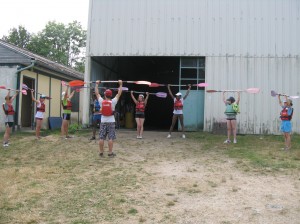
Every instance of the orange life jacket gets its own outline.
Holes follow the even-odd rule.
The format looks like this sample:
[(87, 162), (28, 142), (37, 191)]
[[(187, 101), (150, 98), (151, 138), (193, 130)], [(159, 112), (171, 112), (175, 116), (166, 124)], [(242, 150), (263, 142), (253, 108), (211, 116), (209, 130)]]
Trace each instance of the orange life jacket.
[(101, 109), (102, 115), (106, 116), (110, 116), (114, 114), (114, 112), (112, 108), (112, 101), (110, 100), (104, 100), (102, 101), (102, 105)]
[[(3, 103), (2, 108), (3, 106), (4, 113), (7, 115), (14, 115), (15, 111), (14, 112), (13, 105), (11, 104)], [(6, 104), (8, 108), (6, 111), (5, 106)]]
[(145, 110), (145, 102), (141, 101), (139, 101), (138, 103), (137, 101), (136, 108), (136, 112), (144, 112)]
[(288, 108), (286, 107), (284, 107), (281, 112), (280, 115), (281, 120), (291, 120), (293, 115), (293, 107), (292, 109), (291, 107), (292, 111), (291, 115), (288, 115)]
[(182, 110), (183, 108), (183, 104), (181, 100), (179, 100), (175, 99), (174, 105), (174, 109), (177, 110)]
[(72, 102), (69, 100), (67, 100), (67, 105), (64, 105), (62, 100), (62, 105), (64, 110), (71, 110), (72, 108)]
[(45, 107), (46, 109), (45, 104), (46, 103), (41, 103), (41, 106), (36, 108), (37, 111), (41, 112), (45, 112)]

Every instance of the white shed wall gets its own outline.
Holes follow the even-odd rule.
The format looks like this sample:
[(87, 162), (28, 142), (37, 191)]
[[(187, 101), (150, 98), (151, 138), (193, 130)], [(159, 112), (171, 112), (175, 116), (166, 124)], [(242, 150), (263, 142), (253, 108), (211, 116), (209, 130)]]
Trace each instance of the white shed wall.
[[(206, 82), (212, 84), (208, 89), (224, 90), (229, 89), (245, 89), (253, 87), (258, 87), (261, 91), (257, 94), (241, 93), (240, 107), (241, 111), (237, 118), (238, 122), (238, 133), (264, 134), (279, 134), (280, 121), (279, 116), (281, 109), (279, 105), (277, 97), (271, 97), (271, 89), (279, 93), (285, 93), (291, 95), (300, 95), (299, 82), (300, 84), (300, 58), (254, 58), (232, 57), (206, 57)], [(224, 113), (225, 109), (222, 99), (222, 93), (207, 93), (205, 97), (205, 110), (204, 131), (211, 131), (213, 127), (214, 123), (222, 122), (226, 122)], [(299, 100), (295, 99), (294, 104), (295, 116), (293, 116), (292, 123), (294, 132), (300, 133), (300, 117), (296, 115), (300, 112), (300, 105)], [(226, 95), (232, 97), (233, 92)]]
[(300, 56), (300, 46), (298, 41), (300, 37), (300, 0), (294, 0), (90, 0), (88, 56), (217, 56), (242, 56), (265, 57), (275, 56), (284, 57)]

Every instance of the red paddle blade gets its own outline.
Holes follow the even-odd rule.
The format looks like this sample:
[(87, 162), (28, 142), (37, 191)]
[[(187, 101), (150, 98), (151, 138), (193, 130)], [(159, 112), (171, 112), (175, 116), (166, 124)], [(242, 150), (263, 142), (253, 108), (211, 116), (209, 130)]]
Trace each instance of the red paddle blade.
[(166, 98), (167, 97), (167, 93), (163, 92), (157, 92), (155, 95), (158, 97), (162, 98)]
[(163, 84), (153, 83), (152, 83), (148, 86), (151, 87), (156, 87), (165, 86)]
[(85, 84), (84, 81), (80, 80), (72, 80), (74, 81), (70, 81), (69, 84), (70, 87), (79, 86), (83, 86)]
[(0, 89), (6, 89), (6, 87), (4, 86), (0, 86)]
[(196, 85), (199, 87), (207, 87), (208, 85), (208, 83), (200, 83)]
[(219, 92), (220, 91), (214, 90), (206, 90), (206, 92), (211, 93)]
[(255, 94), (259, 92), (261, 90), (258, 88), (250, 88), (246, 90), (249, 94), (250, 93)]
[(273, 89), (271, 92), (271, 96), (274, 97), (276, 97), (278, 95)]

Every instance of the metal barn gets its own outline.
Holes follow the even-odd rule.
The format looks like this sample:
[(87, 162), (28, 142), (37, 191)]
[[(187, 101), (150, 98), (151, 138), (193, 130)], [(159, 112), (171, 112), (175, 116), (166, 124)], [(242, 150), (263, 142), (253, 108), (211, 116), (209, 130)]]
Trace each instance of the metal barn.
[[(252, 94), (242, 93), (240, 105), (241, 113), (238, 118), (238, 133), (251, 134), (279, 134), (279, 115), (280, 109), (277, 98), (271, 97), (271, 90), (292, 95), (300, 95), (299, 85), (300, 81), (300, 0), (294, 0), (114, 0), (90, 0), (87, 48), (87, 58), (85, 80), (146, 80), (158, 83), (170, 83), (182, 85), (178, 88), (174, 88), (173, 92), (185, 92), (187, 83), (196, 84), (204, 81), (210, 85), (206, 89), (246, 89), (252, 87), (257, 87), (261, 89), (260, 94)], [(206, 93), (203, 88), (193, 87), (192, 91), (185, 104), (185, 123), (188, 130), (199, 130), (210, 131), (224, 121), (224, 107), (220, 93)], [(172, 113), (172, 102), (170, 98), (164, 100), (152, 98), (147, 109), (145, 126), (150, 128), (166, 129), (170, 125)], [(300, 102), (294, 101), (295, 114), (293, 121), (293, 132), (300, 133), (300, 117), (296, 115), (300, 109)], [(129, 89), (154, 92), (159, 91), (168, 91), (163, 87), (153, 89), (146, 86), (128, 85)], [(89, 102), (85, 101), (83, 113), (83, 123), (87, 124), (89, 120)], [(125, 92), (119, 106), (123, 113), (130, 109), (126, 108), (128, 102)], [(89, 98), (89, 90), (85, 89), (85, 99)]]

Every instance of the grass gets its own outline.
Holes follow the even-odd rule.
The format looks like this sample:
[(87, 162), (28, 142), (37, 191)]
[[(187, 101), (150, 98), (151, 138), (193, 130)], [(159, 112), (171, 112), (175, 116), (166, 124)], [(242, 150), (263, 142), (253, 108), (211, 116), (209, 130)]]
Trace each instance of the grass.
[[(0, 164), (0, 223), (120, 223), (140, 223), (148, 221), (152, 223), (171, 223), (176, 222), (176, 215), (169, 210), (176, 207), (181, 203), (169, 198), (182, 192), (191, 195), (202, 195), (202, 189), (201, 180), (190, 183), (186, 186), (172, 186), (173, 188), (162, 191), (161, 195), (155, 191), (155, 183), (160, 180), (155, 176), (162, 171), (152, 171), (159, 164), (163, 162), (178, 162), (206, 156), (214, 161), (225, 160), (229, 158), (235, 159), (237, 168), (249, 172), (268, 169), (272, 171), (284, 170), (299, 171), (300, 167), (300, 139), (298, 135), (293, 136), (293, 150), (286, 152), (279, 150), (283, 144), (282, 137), (276, 136), (253, 136), (239, 136), (237, 145), (223, 145), (224, 136), (218, 136), (207, 133), (189, 133), (189, 143), (177, 139), (172, 142), (166, 143), (157, 140), (147, 144), (124, 138), (127, 144), (118, 143), (120, 155), (113, 159), (107, 158), (99, 159), (97, 155), (98, 145), (87, 140), (90, 136), (90, 131), (84, 131), (76, 132), (77, 137), (69, 141), (61, 140), (59, 131), (51, 132), (47, 131), (42, 134), (46, 137), (39, 141), (35, 140), (33, 133), (14, 133), (11, 139), (12, 143), (8, 150), (1, 149)], [(216, 190), (221, 183), (225, 184), (233, 178), (220, 177), (219, 181), (212, 180), (205, 183)], [(200, 172), (190, 164), (184, 170), (191, 176)], [(173, 145), (183, 145), (177, 152), (173, 154)], [(149, 152), (140, 149), (145, 145), (153, 150)], [(156, 216), (151, 216), (153, 210), (161, 212)], [(211, 157), (212, 152), (217, 152), (219, 157)], [(239, 192), (238, 188), (233, 187), (231, 192)], [(140, 158), (143, 152), (144, 160)], [(194, 165), (200, 163), (195, 160)], [(175, 171), (173, 179), (177, 176)], [(214, 168), (209, 168), (213, 173)]]

